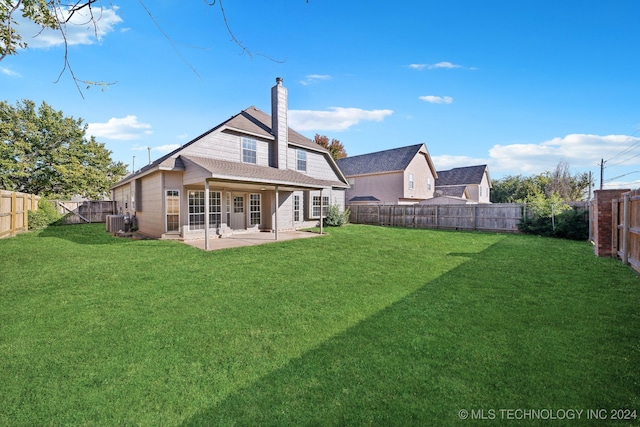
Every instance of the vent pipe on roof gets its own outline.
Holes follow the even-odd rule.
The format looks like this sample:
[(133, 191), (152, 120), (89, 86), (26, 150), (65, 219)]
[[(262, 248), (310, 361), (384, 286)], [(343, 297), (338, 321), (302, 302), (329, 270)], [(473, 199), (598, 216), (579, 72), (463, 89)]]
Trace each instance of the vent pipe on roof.
[(282, 169), (287, 169), (288, 128), (288, 96), (287, 89), (282, 85), (283, 79), (280, 77), (276, 77), (276, 85), (271, 89), (272, 129), (272, 133), (275, 138), (274, 149), (273, 166)]

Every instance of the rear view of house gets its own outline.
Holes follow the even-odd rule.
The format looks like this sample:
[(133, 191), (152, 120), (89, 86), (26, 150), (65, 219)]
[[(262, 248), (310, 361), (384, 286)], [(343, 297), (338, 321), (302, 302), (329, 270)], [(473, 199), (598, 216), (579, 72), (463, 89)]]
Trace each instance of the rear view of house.
[(129, 176), (111, 188), (112, 199), (116, 201), (119, 212), (135, 214), (140, 232), (154, 237), (192, 239), (237, 232), (289, 230), (316, 225), (331, 203), (344, 209), (347, 182), (327, 150), (288, 127), (288, 93), (279, 77), (271, 91), (271, 116), (253, 106), (246, 109), (179, 148)]
[(425, 144), (417, 144), (409, 146), (339, 159), (337, 163), (350, 184), (346, 197), (348, 204), (414, 204), (433, 197), (435, 181), (437, 174)]

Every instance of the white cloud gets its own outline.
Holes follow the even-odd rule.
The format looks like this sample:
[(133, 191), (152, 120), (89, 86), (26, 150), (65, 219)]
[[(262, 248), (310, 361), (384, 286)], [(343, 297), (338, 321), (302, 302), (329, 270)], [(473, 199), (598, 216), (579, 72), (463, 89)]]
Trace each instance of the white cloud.
[(300, 81), (301, 84), (305, 86), (315, 83), (319, 81), (323, 81), (330, 80), (331, 76), (330, 75), (313, 74), (306, 76), (306, 78), (305, 79)]
[(442, 68), (449, 69), (462, 68), (462, 66), (460, 65), (454, 64), (450, 62), (440, 62), (438, 63), (429, 65), (428, 68), (431, 69), (437, 69)]
[(10, 77), (22, 77), (21, 74), (10, 69), (5, 67), (0, 67), (0, 72)]
[(344, 131), (363, 121), (381, 121), (386, 117), (394, 113), (392, 110), (365, 110), (357, 108), (330, 107), (328, 111), (298, 110), (290, 110), (288, 116), (291, 127), (299, 131), (312, 130)]
[(429, 103), (436, 104), (449, 104), (453, 103), (453, 98), (449, 96), (436, 96), (431, 95), (427, 96), (420, 96), (419, 99)]
[(491, 163), (489, 159), (477, 158), (465, 156), (441, 155), (439, 156), (432, 156), (432, 160), (437, 171), (438, 170), (447, 170), (452, 168), (487, 164)]
[(160, 146), (152, 147), (152, 151), (157, 151), (162, 153), (165, 154), (169, 153), (182, 146), (179, 144), (166, 144)]
[[(123, 20), (117, 14), (118, 7), (114, 6), (110, 8), (93, 7), (90, 11), (88, 7), (76, 11), (68, 22), (64, 23), (69, 15), (69, 9), (58, 10), (58, 18), (66, 34), (67, 45), (86, 45), (98, 42), (107, 34), (113, 31), (115, 26)], [(18, 25), (18, 30), (30, 48), (47, 48), (64, 45), (65, 40), (59, 30), (44, 29), (19, 15), (17, 19)]]
[(123, 118), (110, 118), (107, 123), (89, 123), (88, 126), (87, 133), (94, 136), (99, 137), (116, 140), (132, 140), (142, 138), (151, 135), (152, 133), (150, 124), (139, 122), (137, 116), (129, 115)]
[(433, 70), (434, 69), (462, 69), (475, 70), (478, 68), (472, 67), (467, 68), (461, 65), (452, 63), (447, 61), (437, 63), (433, 64), (410, 64), (406, 67), (416, 70), (421, 71), (425, 69)]
[[(640, 138), (623, 135), (611, 135), (605, 136), (586, 134), (571, 134), (561, 138), (557, 137), (537, 144), (522, 144), (494, 145), (489, 151), (489, 155), (493, 159), (493, 163), (498, 169), (509, 170), (516, 168), (524, 173), (538, 173), (555, 168), (559, 161), (567, 161), (572, 167), (581, 168), (592, 168), (599, 163), (601, 159), (609, 159), (636, 143), (640, 143)], [(639, 151), (636, 150), (611, 161), (625, 165), (640, 164), (640, 157), (631, 158)]]

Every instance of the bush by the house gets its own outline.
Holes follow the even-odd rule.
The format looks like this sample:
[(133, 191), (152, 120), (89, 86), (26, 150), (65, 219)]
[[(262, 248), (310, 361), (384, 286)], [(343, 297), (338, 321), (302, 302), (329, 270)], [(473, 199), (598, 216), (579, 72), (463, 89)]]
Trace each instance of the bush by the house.
[(323, 221), (323, 226), (336, 227), (341, 226), (347, 223), (350, 215), (350, 212), (347, 208), (343, 213), (338, 205), (330, 205), (327, 212), (326, 216)]
[(41, 199), (38, 204), (38, 211), (28, 211), (28, 229), (40, 229), (56, 223), (62, 216), (57, 211), (53, 203), (45, 199)]

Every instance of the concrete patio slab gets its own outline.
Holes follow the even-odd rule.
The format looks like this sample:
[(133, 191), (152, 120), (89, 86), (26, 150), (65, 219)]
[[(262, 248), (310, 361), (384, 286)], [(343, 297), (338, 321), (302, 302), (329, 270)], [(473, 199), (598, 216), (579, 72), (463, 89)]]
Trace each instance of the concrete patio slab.
[[(302, 231), (280, 231), (278, 234), (278, 240), (275, 240), (275, 233), (267, 232), (252, 232), (233, 234), (224, 238), (214, 237), (210, 238), (209, 250), (217, 250), (240, 247), (279, 242), (296, 239), (318, 237), (323, 235), (314, 232)], [(185, 240), (184, 243), (205, 251), (205, 239), (196, 239), (194, 240)]]

